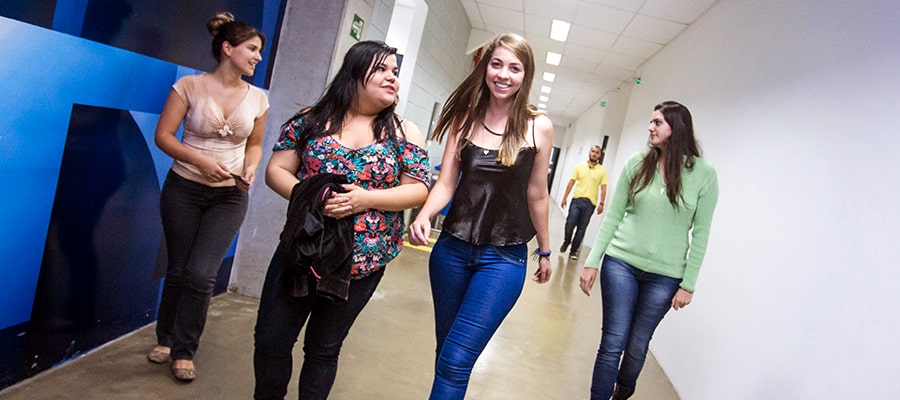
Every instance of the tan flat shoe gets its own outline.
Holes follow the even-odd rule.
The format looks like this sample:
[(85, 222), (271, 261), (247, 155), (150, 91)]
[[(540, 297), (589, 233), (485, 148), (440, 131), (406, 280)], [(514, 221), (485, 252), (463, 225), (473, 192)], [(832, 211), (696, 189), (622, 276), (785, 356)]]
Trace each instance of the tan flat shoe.
[(147, 356), (149, 361), (157, 364), (161, 364), (170, 361), (170, 348), (161, 346), (155, 346)]
[(196, 371), (193, 365), (186, 367), (176, 367), (173, 362), (173, 374), (176, 379), (183, 382), (192, 382), (196, 377)]

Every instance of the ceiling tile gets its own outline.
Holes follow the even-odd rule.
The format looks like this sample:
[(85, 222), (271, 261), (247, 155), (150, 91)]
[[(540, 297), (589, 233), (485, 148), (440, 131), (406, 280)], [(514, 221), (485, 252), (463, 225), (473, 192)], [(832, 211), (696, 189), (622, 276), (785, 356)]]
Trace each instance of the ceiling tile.
[(547, 18), (560, 20), (571, 23), (576, 13), (577, 0), (556, 0), (552, 1), (542, 0), (524, 0), (524, 12), (527, 14), (539, 15)]
[(676, 1), (670, 0), (648, 0), (641, 9), (639, 13), (681, 23), (688, 24), (692, 23), (701, 15), (713, 5), (718, 0), (680, 0)]
[(606, 66), (602, 65), (595, 70), (596, 74), (618, 81), (629, 79), (635, 75), (635, 71), (633, 70), (618, 67), (614, 66)]
[[(595, 61), (581, 60), (571, 56), (569, 57), (563, 57), (560, 63), (560, 67), (567, 68), (571, 68), (579, 71), (586, 72), (592, 72), (596, 69), (599, 64), (599, 60)], [(562, 73), (558, 73), (558, 76), (563, 74)]]
[(667, 44), (676, 36), (688, 26), (680, 23), (643, 15), (637, 15), (625, 30), (622, 35), (661, 44)]
[(524, 17), (525, 29), (526, 34), (533, 34), (550, 38), (549, 37), (552, 21), (552, 19), (548, 17), (525, 13)]
[(535, 53), (536, 58), (539, 51), (545, 55), (547, 50), (552, 51), (562, 54), (564, 51), (566, 44), (565, 42), (561, 42), (550, 39), (547, 35), (532, 34), (526, 33), (525, 37), (526, 39), (532, 47)]
[(595, 48), (606, 49), (611, 49), (618, 35), (613, 33), (608, 32), (595, 29), (591, 27), (583, 25), (573, 25), (570, 29), (568, 40), (568, 42), (587, 46)]
[(645, 59), (650, 57), (661, 49), (663, 45), (642, 40), (621, 36), (613, 47), (613, 51), (619, 53), (631, 56)]
[(635, 70), (642, 64), (646, 61), (645, 59), (614, 53), (610, 53), (604, 60), (603, 65), (611, 65), (632, 70)]
[(485, 23), (485, 27), (492, 31), (492, 27), (501, 28), (494, 31), (501, 32), (513, 31), (520, 33), (524, 31), (524, 16), (523, 12), (498, 7), (479, 3), (478, 7)]
[(479, 5), (483, 5), (494, 6), (507, 9), (519, 11), (523, 11), (523, 0), (476, 0)]
[(605, 50), (589, 47), (574, 43), (567, 43), (562, 57), (569, 57), (599, 63), (603, 61), (609, 53), (607, 50)]
[[(638, 11), (645, 0), (586, 0), (581, 2), (604, 5), (615, 8), (632, 12)], [(676, 1), (680, 2), (680, 0), (668, 0), (671, 1)]]
[(607, 32), (618, 33), (622, 32), (633, 18), (636, 14), (596, 4), (591, 4), (584, 2), (580, 2), (577, 8), (574, 24), (593, 27)]

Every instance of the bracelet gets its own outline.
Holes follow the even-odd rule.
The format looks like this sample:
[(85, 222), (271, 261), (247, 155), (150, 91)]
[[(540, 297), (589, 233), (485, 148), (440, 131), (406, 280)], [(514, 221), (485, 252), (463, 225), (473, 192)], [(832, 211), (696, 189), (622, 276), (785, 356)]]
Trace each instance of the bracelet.
[(538, 247), (534, 250), (534, 254), (538, 256), (539, 257), (548, 257), (550, 256), (552, 252), (551, 250), (547, 250), (546, 252), (541, 252)]

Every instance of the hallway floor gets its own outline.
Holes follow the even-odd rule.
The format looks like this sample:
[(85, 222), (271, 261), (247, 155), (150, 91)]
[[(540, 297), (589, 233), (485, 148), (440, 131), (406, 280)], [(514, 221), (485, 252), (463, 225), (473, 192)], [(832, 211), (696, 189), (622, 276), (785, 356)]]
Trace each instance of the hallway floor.
[[(589, 249), (583, 248), (578, 262), (556, 253), (560, 240), (553, 239), (553, 275), (551, 281), (541, 286), (529, 280), (535, 262), (529, 258), (529, 279), (517, 304), (493, 338), (476, 365), (468, 388), (467, 399), (518, 399), (563, 400), (588, 398), (593, 364), (601, 328), (600, 295), (597, 287), (589, 298), (578, 290), (578, 278)], [(258, 305), (257, 299), (230, 293), (213, 298), (206, 329), (195, 360), (198, 378), (187, 385), (173, 379), (169, 365), (150, 364), (145, 357), (154, 342), (154, 323), (78, 358), (1, 391), (0, 400), (78, 399), (251, 399), (254, 384), (252, 367), (253, 331)], [(427, 398), (430, 389), (434, 355), (433, 314), (427, 270), (428, 250), (407, 246), (396, 260), (390, 264), (376, 293), (353, 327), (342, 351), (337, 379), (329, 400), (381, 399), (402, 400)], [(640, 377), (634, 400), (675, 400), (678, 396), (651, 354)], [(299, 342), (294, 351), (294, 373), (287, 399), (297, 399), (297, 375), (303, 357)], [(551, 238), (561, 237), (563, 217), (558, 209), (551, 207)]]

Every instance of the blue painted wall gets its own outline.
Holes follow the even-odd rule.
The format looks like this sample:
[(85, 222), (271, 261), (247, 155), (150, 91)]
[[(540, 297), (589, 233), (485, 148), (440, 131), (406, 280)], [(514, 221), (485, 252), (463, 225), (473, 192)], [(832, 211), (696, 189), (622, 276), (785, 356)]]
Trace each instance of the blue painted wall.
[[(221, 9), (204, 1), (38, 0), (0, 2), (0, 54), (12, 55), (0, 66), (0, 174), (3, 185), (0, 201), (0, 317), (0, 389), (154, 320), (160, 284), (158, 277), (161, 233), (158, 212), (158, 193), (171, 160), (153, 145), (153, 131), (170, 87), (180, 76), (214, 68), (204, 22)], [(263, 61), (271, 66), (283, 1), (232, 0), (225, 7), (240, 19), (260, 27), (269, 39)], [(269, 68), (262, 66), (252, 82), (266, 88)], [(234, 250), (232, 246), (220, 277), (220, 291), (225, 285)]]

